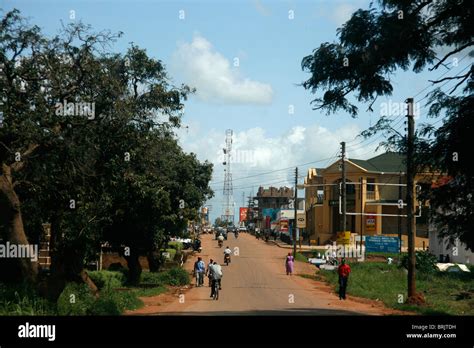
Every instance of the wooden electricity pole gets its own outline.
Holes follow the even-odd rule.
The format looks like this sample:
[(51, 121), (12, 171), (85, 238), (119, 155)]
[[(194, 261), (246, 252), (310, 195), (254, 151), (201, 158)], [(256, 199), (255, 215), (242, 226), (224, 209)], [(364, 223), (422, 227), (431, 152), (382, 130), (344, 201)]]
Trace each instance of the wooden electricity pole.
[(294, 202), (294, 216), (293, 235), (293, 257), (296, 258), (296, 250), (297, 244), (296, 240), (297, 236), (296, 237), (297, 219), (297, 201), (298, 193), (297, 195), (298, 187), (297, 189), (298, 171), (298, 167), (296, 167), (295, 170), (295, 183)]
[(416, 274), (415, 270), (416, 264), (415, 246), (416, 232), (415, 207), (414, 182), (415, 178), (415, 169), (413, 157), (414, 157), (414, 143), (415, 139), (414, 128), (414, 103), (413, 98), (408, 98), (406, 101), (408, 107), (407, 118), (408, 127), (407, 146), (407, 213), (408, 255), (408, 300), (412, 299), (416, 294)]

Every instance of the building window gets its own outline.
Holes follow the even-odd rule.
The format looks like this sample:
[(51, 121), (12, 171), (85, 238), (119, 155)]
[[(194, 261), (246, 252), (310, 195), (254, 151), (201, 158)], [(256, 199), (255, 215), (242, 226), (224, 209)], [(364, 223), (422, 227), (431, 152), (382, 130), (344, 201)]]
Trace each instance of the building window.
[(375, 179), (373, 178), (367, 178), (367, 192), (375, 192), (375, 185), (372, 184), (375, 184)]
[(367, 182), (366, 189), (367, 191), (366, 196), (367, 200), (375, 200), (375, 187), (374, 182), (375, 184), (375, 179), (373, 178), (367, 178)]

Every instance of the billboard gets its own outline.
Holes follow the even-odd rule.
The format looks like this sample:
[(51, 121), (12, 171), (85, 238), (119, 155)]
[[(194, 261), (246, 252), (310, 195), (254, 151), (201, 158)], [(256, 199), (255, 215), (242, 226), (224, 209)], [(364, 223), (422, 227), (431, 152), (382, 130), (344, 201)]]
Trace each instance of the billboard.
[(263, 208), (262, 211), (262, 216), (265, 222), (266, 220), (265, 216), (266, 217), (270, 217), (270, 222), (276, 222), (277, 220), (277, 215), (280, 210), (281, 209), (271, 208)]
[(366, 252), (382, 252), (399, 253), (399, 237), (394, 237), (384, 236), (378, 235), (380, 236), (366, 236), (365, 241)]
[(280, 220), (280, 232), (287, 233), (289, 230), (289, 221), (285, 219), (286, 220)]
[(246, 207), (240, 207), (239, 214), (239, 222), (246, 221), (247, 219), (248, 208)]

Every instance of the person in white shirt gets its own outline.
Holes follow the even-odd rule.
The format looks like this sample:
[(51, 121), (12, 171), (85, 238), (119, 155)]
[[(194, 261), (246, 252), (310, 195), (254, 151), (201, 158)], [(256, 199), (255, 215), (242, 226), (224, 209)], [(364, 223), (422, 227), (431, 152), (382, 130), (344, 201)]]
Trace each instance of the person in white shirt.
[(221, 284), (221, 280), (223, 276), (223, 274), (221, 266), (214, 261), (214, 263), (210, 266), (209, 267), (210, 272), (212, 276), (212, 280), (211, 293), (210, 297), (214, 297), (214, 289), (216, 282), (217, 282), (219, 286), (219, 290), (221, 290), (222, 289)]
[(225, 257), (228, 255), (229, 257), (229, 261), (230, 259), (230, 258), (232, 251), (229, 247), (228, 245), (224, 251), (224, 259), (225, 261)]

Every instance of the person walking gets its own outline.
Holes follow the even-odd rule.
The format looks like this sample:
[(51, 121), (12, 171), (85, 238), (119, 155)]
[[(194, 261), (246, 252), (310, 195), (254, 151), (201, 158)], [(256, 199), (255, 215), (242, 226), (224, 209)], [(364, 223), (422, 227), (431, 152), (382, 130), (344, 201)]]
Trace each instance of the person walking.
[(351, 271), (350, 266), (346, 264), (345, 259), (342, 259), (341, 262), (340, 266), (338, 267), (339, 281), (339, 296), (340, 300), (344, 299), (345, 301), (346, 297), (346, 290), (348, 281), (348, 277)]
[(205, 264), (201, 257), (198, 257), (198, 260), (195, 262), (194, 267), (194, 273), (196, 277), (196, 286), (199, 287), (203, 285), (204, 279), (205, 267), (206, 269)]
[(286, 258), (285, 267), (286, 265), (286, 271), (287, 275), (292, 275), (292, 274), (294, 270), (294, 258), (291, 253), (288, 253), (287, 257)]
[(208, 282), (209, 280), (208, 286), (211, 287), (212, 285), (212, 278), (211, 267), (213, 264), (213, 259), (210, 259), (206, 272), (207, 278), (208, 276)]

